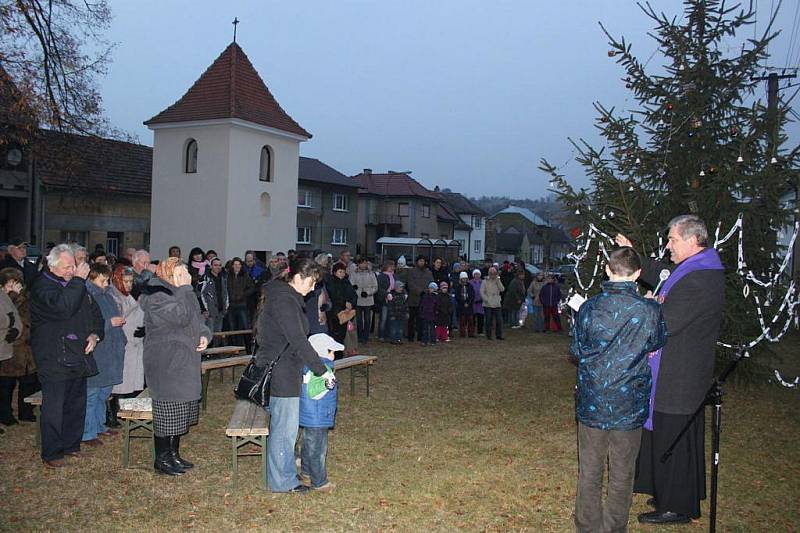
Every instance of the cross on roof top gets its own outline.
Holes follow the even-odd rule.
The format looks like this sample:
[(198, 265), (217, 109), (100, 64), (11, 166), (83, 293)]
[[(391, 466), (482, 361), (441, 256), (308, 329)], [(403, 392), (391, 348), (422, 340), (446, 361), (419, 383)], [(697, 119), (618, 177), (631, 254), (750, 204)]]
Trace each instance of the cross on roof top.
[(235, 44), (236, 40), (237, 28), (240, 22), (236, 16), (232, 22), (233, 26), (234, 25), (233, 41)]

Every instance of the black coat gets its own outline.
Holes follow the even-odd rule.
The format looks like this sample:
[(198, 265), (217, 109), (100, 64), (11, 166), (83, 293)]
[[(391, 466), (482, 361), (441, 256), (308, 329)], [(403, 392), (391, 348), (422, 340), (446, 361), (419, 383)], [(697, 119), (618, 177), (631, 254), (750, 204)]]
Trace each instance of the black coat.
[(450, 326), (451, 322), (452, 306), (452, 300), (449, 293), (438, 292), (438, 304), (436, 308), (436, 317), (435, 324), (438, 326)]
[[(86, 289), (85, 280), (76, 276), (62, 286), (65, 281), (46, 270), (42, 275), (36, 277), (30, 289), (31, 333), (31, 346), (38, 371), (40, 381), (47, 382), (65, 381), (94, 374), (84, 366), (68, 367), (58, 361), (64, 357), (65, 350), (72, 346), (78, 353), (86, 344), (86, 339), (94, 332), (102, 342), (104, 331), (104, 321), (98, 304), (92, 300)], [(93, 359), (90, 364), (95, 367)]]
[(22, 272), (25, 286), (30, 287), (38, 273), (37, 267), (26, 259), (23, 260), (22, 267), (9, 253), (1, 263), (0, 261), (0, 270), (7, 268), (14, 268)]
[(386, 273), (382, 272), (376, 275), (378, 285), (378, 289), (374, 296), (374, 306), (378, 308), (382, 307), (386, 302), (386, 297), (389, 292), (390, 284), (390, 278)]
[[(457, 306), (456, 311), (459, 316), (473, 316), (475, 299), (475, 292), (473, 286), (469, 283), (463, 285), (459, 284), (455, 286), (455, 295)], [(466, 295), (464, 294), (464, 290), (466, 290)]]
[(334, 275), (330, 275), (326, 282), (326, 287), (331, 303), (331, 308), (329, 313), (335, 315), (346, 308), (346, 303), (350, 303), (353, 309), (356, 307), (357, 297), (355, 290), (350, 282), (348, 278), (340, 279)]
[(303, 307), (303, 297), (284, 281), (274, 280), (264, 285), (265, 301), (264, 306), (258, 317), (256, 335), (258, 346), (256, 360), (258, 366), (265, 367), (280, 355), (279, 361), (275, 364), (270, 385), (270, 395), (277, 397), (300, 397), (303, 367), (307, 367), (318, 376), (324, 374), (327, 369), (316, 352), (307, 339), (309, 325)]
[[(662, 313), (667, 326), (668, 338), (662, 352), (656, 390), (655, 410), (663, 413), (686, 415), (693, 413), (703, 399), (713, 379), (716, 345), (723, 316), (725, 293), (725, 276), (722, 270), (701, 270), (687, 274), (670, 289), (662, 306)], [(642, 280), (653, 287), (658, 284), (659, 272), (665, 268), (671, 269), (675, 266), (643, 258)]]

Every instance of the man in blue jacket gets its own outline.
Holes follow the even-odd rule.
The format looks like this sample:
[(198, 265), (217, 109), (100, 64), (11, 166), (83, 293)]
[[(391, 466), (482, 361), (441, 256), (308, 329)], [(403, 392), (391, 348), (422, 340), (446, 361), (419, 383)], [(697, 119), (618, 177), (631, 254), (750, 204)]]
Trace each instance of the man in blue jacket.
[[(667, 332), (659, 304), (638, 295), (636, 282), (641, 272), (641, 261), (637, 253), (629, 246), (612, 251), (605, 270), (610, 281), (604, 282), (602, 293), (586, 301), (580, 308), (575, 325), (571, 351), (578, 361), (576, 414), (578, 423), (579, 477), (576, 501), (575, 520), (577, 531), (622, 531), (626, 530), (631, 502), (636, 459), (641, 441), (641, 429), (648, 417), (651, 377), (648, 354), (666, 344)], [(609, 460), (609, 478), (606, 505), (602, 505), (602, 485), (607, 456)]]

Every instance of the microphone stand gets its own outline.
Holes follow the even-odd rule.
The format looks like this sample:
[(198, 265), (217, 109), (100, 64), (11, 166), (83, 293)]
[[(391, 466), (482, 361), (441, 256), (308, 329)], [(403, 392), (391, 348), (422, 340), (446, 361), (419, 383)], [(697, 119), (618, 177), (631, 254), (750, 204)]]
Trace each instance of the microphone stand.
[(713, 382), (707, 391), (704, 399), (664, 453), (659, 460), (664, 464), (671, 456), (675, 448), (683, 436), (687, 432), (699, 415), (704, 409), (706, 405), (714, 405), (712, 416), (712, 465), (710, 511), (710, 517), (709, 532), (715, 533), (716, 527), (718, 480), (720, 453), (720, 442), (722, 407), (724, 393), (722, 387), (729, 376), (744, 357), (746, 352), (741, 346), (737, 351), (736, 356)]

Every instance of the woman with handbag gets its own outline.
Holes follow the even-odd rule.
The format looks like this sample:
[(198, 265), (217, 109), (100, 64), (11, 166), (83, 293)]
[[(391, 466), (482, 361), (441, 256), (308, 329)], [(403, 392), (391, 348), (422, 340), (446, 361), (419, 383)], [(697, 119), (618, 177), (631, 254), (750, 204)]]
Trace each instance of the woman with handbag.
[(151, 394), (153, 409), (153, 422), (156, 457), (154, 468), (159, 473), (176, 476), (192, 468), (193, 464), (183, 459), (179, 453), (180, 437), (188, 432), (189, 426), (197, 423), (199, 416), (199, 401), (201, 397), (201, 353), (207, 346), (212, 335), (202, 317), (199, 304), (191, 284), (192, 279), (185, 265), (177, 258), (172, 257), (161, 262), (156, 271), (156, 277), (150, 279), (143, 290), (139, 303), (144, 313), (144, 323), (145, 331), (143, 357), (145, 379)]
[(266, 369), (272, 366), (269, 388), (270, 393), (269, 404), (270, 419), (268, 457), (268, 485), (273, 492), (305, 493), (310, 489), (299, 483), (295, 460), (295, 447), (299, 426), (299, 404), (304, 367), (308, 367), (315, 375), (324, 376), (332, 389), (335, 382), (333, 375), (320, 360), (319, 356), (307, 339), (309, 325), (303, 307), (303, 298), (312, 291), (320, 275), (319, 267), (313, 260), (304, 258), (292, 261), (289, 267), (264, 286), (264, 305), (258, 317), (256, 332), (258, 348), (255, 356), (257, 366)]

